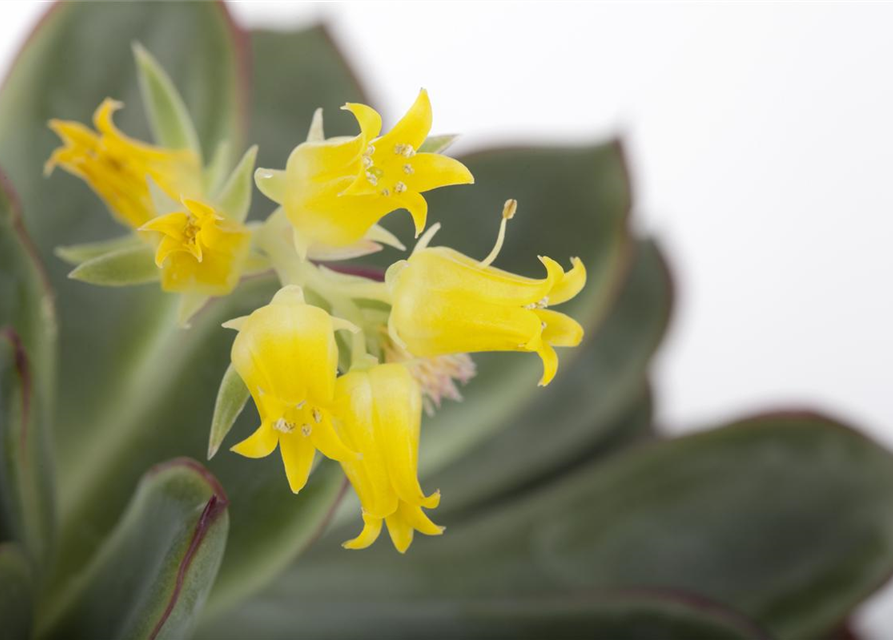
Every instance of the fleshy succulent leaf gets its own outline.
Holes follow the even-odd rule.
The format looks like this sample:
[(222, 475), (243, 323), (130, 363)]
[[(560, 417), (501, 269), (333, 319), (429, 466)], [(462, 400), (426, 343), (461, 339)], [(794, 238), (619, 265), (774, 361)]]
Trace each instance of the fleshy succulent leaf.
[[(669, 591), (611, 591), (565, 592), (554, 596), (430, 599), (417, 599), (352, 607), (347, 616), (342, 604), (319, 603), (318, 614), (308, 622), (299, 623), (307, 637), (328, 636), (349, 639), (369, 638), (370, 628), (377, 635), (399, 638), (426, 637), (499, 639), (522, 638), (595, 638), (615, 640), (770, 640), (770, 636), (755, 624), (736, 612), (706, 599)], [(287, 594), (279, 594), (241, 610), (199, 630), (197, 639), (233, 640), (250, 635), (273, 639), (289, 637), (298, 622), (292, 613)]]
[[(427, 596), (477, 598), (496, 593), (536, 594), (563, 589), (663, 587), (707, 595), (748, 615), (781, 640), (810, 640), (832, 632), (864, 598), (885, 582), (893, 568), (893, 454), (834, 420), (806, 413), (764, 415), (710, 431), (630, 450), (602, 463), (587, 466), (544, 487), (451, 528), (436, 544), (414, 545), (412, 563), (395, 563), (389, 549), (376, 547), (344, 560), (336, 537), (320, 543), (295, 568), (257, 596), (260, 600), (278, 593), (303, 604), (291, 613), (306, 626), (318, 602), (342, 598), (344, 616), (350, 615), (347, 603), (374, 603), (421, 596), (422, 583)], [(433, 575), (439, 579), (420, 583), (420, 577)], [(388, 580), (376, 579), (386, 570)]]
[(137, 41), (133, 46), (134, 55), (136, 60), (143, 105), (149, 120), (156, 142), (161, 146), (171, 148), (190, 148), (201, 156), (201, 148), (198, 137), (187, 107), (170, 77), (152, 55)]
[(0, 543), (0, 619), (2, 623), (0, 635), (4, 640), (29, 640), (32, 636), (35, 608), (34, 580), (26, 553), (16, 544), (11, 542)]
[(210, 432), (208, 448), (208, 459), (213, 458), (228, 433), (245, 406), (250, 396), (248, 388), (231, 364), (224, 374), (216, 399)]
[(217, 480), (199, 464), (189, 459), (176, 459), (150, 469), (140, 483), (125, 513), (83, 573), (69, 583), (57, 609), (50, 611), (42, 622), (41, 636), (45, 638), (125, 638), (170, 639), (187, 637), (194, 626), (215, 578), (223, 556), (228, 528), (227, 498)]
[(91, 259), (78, 265), (68, 276), (72, 279), (100, 286), (128, 286), (155, 282), (160, 279), (160, 271), (155, 262), (154, 252), (151, 247), (144, 244), (140, 244), (110, 252)]

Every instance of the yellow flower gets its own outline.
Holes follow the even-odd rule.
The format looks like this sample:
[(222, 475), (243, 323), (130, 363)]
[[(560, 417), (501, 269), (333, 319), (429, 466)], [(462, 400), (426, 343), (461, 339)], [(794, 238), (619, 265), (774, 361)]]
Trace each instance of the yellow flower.
[(571, 299), (583, 288), (586, 278), (585, 267), (579, 258), (572, 258), (573, 268), (566, 273), (556, 261), (546, 257), (538, 257), (546, 269), (546, 277), (540, 280), (520, 276), (489, 266), (501, 247), (506, 220), (514, 214), (515, 202), (510, 200), (506, 205), (499, 237), (493, 251), (484, 261), (478, 261), (447, 247), (426, 247), (430, 235), (422, 239), (411, 257), (391, 266), (386, 278), (393, 302), (389, 323), (391, 338), (414, 355), (422, 357), (486, 351), (513, 351), (536, 352), (543, 361), (544, 372), (539, 384), (544, 387), (554, 378), (559, 360), (553, 347), (577, 346), (583, 337), (583, 328), (567, 315), (546, 308)]
[(337, 418), (335, 423), (339, 434), (348, 447), (360, 453), (362, 457), (340, 461), (341, 465), (359, 497), (363, 510), (364, 528), (358, 537), (345, 543), (347, 549), (365, 549), (377, 539), (385, 521), (394, 546), (403, 554), (410, 546), (415, 530), (427, 535), (440, 535), (444, 529), (434, 524), (422, 510), (436, 508), (440, 500), (439, 491), (425, 497), (417, 478), (418, 454), (422, 401), (419, 387), (406, 367), (400, 364), (381, 364), (366, 370), (353, 370), (336, 381)]
[(292, 492), (298, 493), (306, 484), (317, 449), (332, 460), (347, 461), (356, 457), (336, 433), (331, 419), (338, 354), (334, 331), (339, 329), (358, 330), (353, 325), (331, 316), (323, 310), (305, 303), (301, 288), (293, 285), (282, 288), (269, 304), (244, 317), (228, 322), (223, 326), (239, 330), (231, 354), (233, 366), (250, 391), (261, 417), (261, 425), (251, 436), (230, 449), (249, 458), (265, 457), (279, 447)]
[(250, 233), (243, 225), (219, 215), (213, 208), (201, 202), (184, 198), (182, 202), (185, 211), (177, 211), (152, 219), (141, 227), (140, 231), (157, 232), (161, 237), (157, 247), (155, 259), (156, 265), (162, 269), (162, 290), (174, 292), (191, 292), (215, 296), (225, 295), (232, 291), (238, 283), (250, 244)]
[(166, 194), (178, 202), (182, 196), (198, 197), (202, 189), (200, 158), (189, 149), (168, 149), (147, 144), (127, 137), (113, 123), (112, 114), (124, 105), (107, 98), (96, 110), (93, 118), (96, 131), (74, 121), (51, 120), (49, 126), (62, 140), (63, 146), (55, 150), (45, 165), (45, 171), (48, 175), (57, 165), (84, 180), (103, 199), (110, 210), (121, 222), (136, 229), (156, 215), (146, 178), (151, 178)]
[(352, 138), (339, 137), (326, 140), (310, 140), (298, 146), (289, 157), (286, 170), (257, 169), (256, 178), (258, 188), (271, 199), (282, 205), (294, 229), (297, 246), (303, 256), (312, 244), (343, 248), (361, 240), (382, 217), (398, 208), (410, 211), (418, 235), (425, 229), (428, 205), (421, 193), (443, 186), (473, 183), (473, 177), (466, 167), (457, 160), (438, 154), (416, 152), (430, 132), (432, 118), (431, 105), (426, 91), (422, 90), (411, 108), (389, 133), (380, 137), (382, 123), (380, 114), (366, 105), (349, 103), (342, 107), (355, 115), (360, 127), (360, 134)]

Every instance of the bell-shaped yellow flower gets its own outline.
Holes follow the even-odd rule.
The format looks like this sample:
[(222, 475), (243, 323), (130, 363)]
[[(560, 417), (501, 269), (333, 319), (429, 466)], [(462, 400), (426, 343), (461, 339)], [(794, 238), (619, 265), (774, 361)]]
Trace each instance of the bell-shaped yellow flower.
[(334, 332), (339, 329), (358, 330), (353, 325), (330, 315), (320, 308), (306, 304), (300, 287), (290, 285), (280, 290), (269, 304), (223, 325), (239, 331), (232, 348), (231, 356), (233, 366), (250, 391), (261, 417), (261, 425), (251, 436), (230, 449), (249, 458), (265, 457), (279, 447), (292, 492), (298, 493), (306, 484), (317, 448), (323, 455), (338, 461), (354, 460), (357, 454), (349, 449), (335, 431), (331, 420), (338, 355)]
[(316, 244), (331, 247), (344, 247), (360, 241), (383, 216), (398, 209), (407, 209), (413, 218), (417, 236), (424, 230), (427, 216), (427, 203), (421, 193), (443, 186), (474, 183), (472, 175), (461, 162), (443, 155), (417, 152), (431, 129), (432, 111), (427, 92), (423, 89), (411, 108), (390, 132), (381, 137), (382, 117), (370, 107), (360, 104), (348, 104), (343, 107), (354, 114), (361, 128), (357, 137), (310, 140), (298, 146), (289, 157), (286, 170), (257, 169), (256, 180), (258, 188), (271, 199), (282, 205), (294, 229), (298, 251), (305, 255), (309, 246)]
[(162, 270), (161, 289), (172, 292), (191, 292), (214, 296), (227, 295), (238, 284), (250, 246), (250, 233), (243, 225), (219, 215), (212, 207), (199, 201), (183, 198), (182, 203), (185, 209), (154, 218), (141, 227), (139, 231), (154, 232), (160, 235), (155, 258), (156, 265)]
[(379, 537), (383, 521), (387, 526), (392, 542), (399, 552), (404, 553), (410, 547), (415, 530), (427, 535), (440, 535), (443, 529), (432, 522), (421, 508), (436, 509), (440, 500), (439, 491), (425, 497), (417, 477), (419, 440), (422, 406), (421, 391), (408, 369), (399, 363), (377, 365), (367, 370), (353, 370), (338, 378), (336, 385), (337, 416), (335, 424), (339, 434), (348, 447), (360, 453), (360, 457), (341, 461), (341, 465), (359, 497), (363, 510), (364, 528), (358, 537), (345, 543), (346, 548), (361, 549), (369, 546)]
[(156, 215), (146, 178), (151, 178), (167, 195), (177, 201), (182, 197), (199, 197), (202, 189), (201, 164), (196, 153), (188, 149), (168, 149), (147, 144), (127, 137), (113, 123), (112, 115), (123, 104), (107, 98), (96, 110), (93, 118), (96, 131), (74, 121), (51, 120), (49, 126), (62, 140), (63, 146), (55, 150), (45, 165), (45, 171), (48, 175), (57, 165), (82, 179), (102, 198), (114, 216), (129, 227), (136, 229)]
[(429, 237), (423, 238), (410, 258), (392, 265), (386, 276), (393, 304), (389, 320), (389, 332), (393, 340), (416, 356), (427, 357), (456, 353), (491, 351), (518, 351), (535, 352), (542, 358), (544, 371), (539, 384), (545, 387), (553, 378), (558, 368), (558, 357), (553, 347), (577, 346), (583, 338), (583, 327), (569, 316), (546, 308), (571, 299), (583, 288), (586, 278), (585, 267), (579, 258), (572, 258), (572, 269), (566, 273), (556, 261), (546, 257), (538, 257), (547, 270), (544, 279), (527, 278), (490, 266), (502, 243), (506, 220), (514, 214), (515, 201), (508, 201), (496, 247), (484, 261), (475, 260), (448, 247), (426, 247)]

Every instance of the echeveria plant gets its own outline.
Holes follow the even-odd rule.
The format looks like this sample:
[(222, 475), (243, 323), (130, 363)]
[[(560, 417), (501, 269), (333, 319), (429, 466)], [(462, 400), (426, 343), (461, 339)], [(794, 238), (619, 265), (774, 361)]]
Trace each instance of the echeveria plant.
[(423, 89), (404, 115), (386, 128), (323, 28), (245, 33), (218, 3), (64, 3), (54, 5), (19, 54), (0, 95), (0, 453), (0, 635), (4, 638), (594, 637), (615, 639), (776, 638), (799, 640), (832, 637), (853, 609), (893, 571), (893, 459), (887, 451), (834, 420), (801, 410), (763, 414), (682, 438), (666, 439), (653, 426), (648, 366), (668, 323), (672, 294), (667, 268), (655, 241), (634, 236), (629, 221), (631, 191), (620, 142), (488, 150), (455, 158), (446, 153), (455, 136), (437, 135), (431, 96)]

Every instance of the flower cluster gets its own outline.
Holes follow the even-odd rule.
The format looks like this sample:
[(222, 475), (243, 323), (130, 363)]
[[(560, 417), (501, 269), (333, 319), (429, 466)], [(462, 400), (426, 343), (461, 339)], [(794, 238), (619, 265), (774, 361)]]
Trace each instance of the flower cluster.
[[(102, 198), (114, 217), (131, 229), (126, 238), (59, 250), (61, 256), (78, 264), (72, 276), (104, 285), (143, 282), (155, 271), (162, 290), (182, 295), (182, 324), (210, 298), (232, 294), (246, 273), (274, 273), (281, 287), (268, 304), (223, 325), (238, 332), (232, 346), (230, 384), (241, 385), (257, 407), (261, 425), (231, 451), (256, 459), (279, 450), (289, 488), (296, 494), (306, 485), (318, 453), (340, 464), (362, 504), (363, 531), (343, 546), (356, 550), (371, 545), (385, 524), (395, 547), (405, 553), (416, 532), (436, 536), (443, 531), (425, 513), (439, 506), (440, 492), (425, 493), (417, 477), (422, 411), (434, 412), (444, 398), (461, 399), (458, 387), (474, 377), (471, 353), (490, 351), (536, 352), (543, 364), (540, 385), (548, 385), (559, 369), (555, 347), (577, 346), (584, 331), (574, 319), (551, 308), (574, 297), (585, 286), (586, 274), (582, 261), (574, 258), (568, 271), (552, 258), (539, 257), (546, 274), (540, 279), (524, 277), (493, 267), (518, 203), (506, 201), (494, 250), (482, 261), (431, 242), (439, 226), (427, 227), (428, 204), (422, 194), (433, 189), (475, 182), (469, 169), (428, 142), (433, 112), (425, 89), (395, 126), (383, 135), (381, 115), (367, 105), (346, 103), (360, 130), (354, 136), (325, 138), (321, 110), (316, 113), (307, 139), (293, 150), (284, 169), (254, 168), (256, 149), (251, 148), (229, 174), (220, 172), (227, 163), (215, 160), (204, 168), (193, 125), (172, 83), (147, 52), (137, 47), (138, 68), (158, 146), (127, 138), (111, 120), (120, 103), (105, 99), (94, 114), (95, 131), (76, 122), (53, 120), (50, 125), (64, 143), (48, 160), (47, 171), (57, 166), (82, 179)], [(397, 238), (377, 223), (399, 209), (410, 213), (418, 240), (409, 257), (395, 262), (380, 279), (347, 274), (321, 264), (358, 257), (388, 246), (406, 250)], [(246, 223), (253, 179), (258, 189), (277, 205), (263, 222)], [(104, 282), (90, 273), (119, 274)]]

